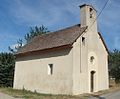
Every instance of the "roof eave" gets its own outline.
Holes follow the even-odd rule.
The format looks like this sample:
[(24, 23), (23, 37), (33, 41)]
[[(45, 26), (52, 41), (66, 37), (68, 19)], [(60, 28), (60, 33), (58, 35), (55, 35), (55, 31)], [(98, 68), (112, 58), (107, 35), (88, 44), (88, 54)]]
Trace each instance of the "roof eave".
[(39, 52), (48, 51), (53, 50), (51, 51), (57, 50), (63, 48), (72, 48), (72, 43), (70, 44), (64, 45), (56, 47), (43, 49), (41, 50), (30, 51), (18, 53), (15, 54), (15, 56), (19, 56), (26, 55)]
[(105, 42), (100, 32), (98, 32), (99, 35), (103, 43), (108, 54), (109, 54), (109, 51)]

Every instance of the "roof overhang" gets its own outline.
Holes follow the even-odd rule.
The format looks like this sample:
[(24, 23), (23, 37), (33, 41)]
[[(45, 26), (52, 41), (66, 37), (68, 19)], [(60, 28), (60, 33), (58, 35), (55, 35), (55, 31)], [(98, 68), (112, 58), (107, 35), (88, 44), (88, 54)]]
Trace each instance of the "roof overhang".
[(25, 52), (21, 53), (16, 53), (15, 56), (17, 57), (24, 56), (28, 55), (41, 53), (54, 51), (63, 49), (72, 48), (73, 47), (72, 44), (67, 44), (69, 45), (65, 45), (57, 47), (49, 48), (40, 50), (32, 51)]
[(105, 43), (105, 42), (100, 32), (98, 32), (99, 35), (103, 43), (108, 54), (109, 54), (109, 51), (106, 44)]

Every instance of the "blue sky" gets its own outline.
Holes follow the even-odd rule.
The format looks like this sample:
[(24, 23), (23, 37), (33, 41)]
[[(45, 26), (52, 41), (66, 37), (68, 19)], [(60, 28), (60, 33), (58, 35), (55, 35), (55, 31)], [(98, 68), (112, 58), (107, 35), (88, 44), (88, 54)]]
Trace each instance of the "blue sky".
[[(96, 9), (98, 14), (106, 2), (106, 0), (0, 0), (1, 4), (0, 2), (0, 52), (8, 51), (8, 46), (14, 46), (19, 38), (23, 38), (25, 34), (29, 31), (29, 27), (32, 26), (41, 26), (42, 24), (46, 26), (50, 31), (53, 31), (70, 26), (76, 24), (80, 23), (80, 10), (78, 6), (85, 3), (90, 4), (92, 4)], [(120, 9), (120, 1), (118, 0), (110, 0), (107, 6), (104, 10), (100, 17), (98, 19), (98, 27), (100, 32), (101, 32), (104, 39), (106, 43), (109, 50), (118, 49), (120, 49)]]

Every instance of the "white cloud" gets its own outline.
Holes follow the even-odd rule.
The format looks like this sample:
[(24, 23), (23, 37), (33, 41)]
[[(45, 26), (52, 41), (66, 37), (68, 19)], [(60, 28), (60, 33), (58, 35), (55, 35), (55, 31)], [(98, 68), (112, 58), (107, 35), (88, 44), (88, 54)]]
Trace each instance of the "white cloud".
[[(10, 46), (12, 49), (13, 49), (17, 48), (21, 45), (17, 43)], [(23, 47), (25, 44), (22, 44)]]
[(12, 49), (13, 49), (19, 46), (18, 44), (14, 44), (10, 46)]

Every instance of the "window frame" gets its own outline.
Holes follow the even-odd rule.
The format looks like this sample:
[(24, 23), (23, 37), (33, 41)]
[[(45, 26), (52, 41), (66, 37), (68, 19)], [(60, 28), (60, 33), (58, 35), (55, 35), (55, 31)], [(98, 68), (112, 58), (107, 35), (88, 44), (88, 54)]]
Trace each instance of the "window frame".
[(53, 75), (53, 64), (48, 64), (48, 75)]

